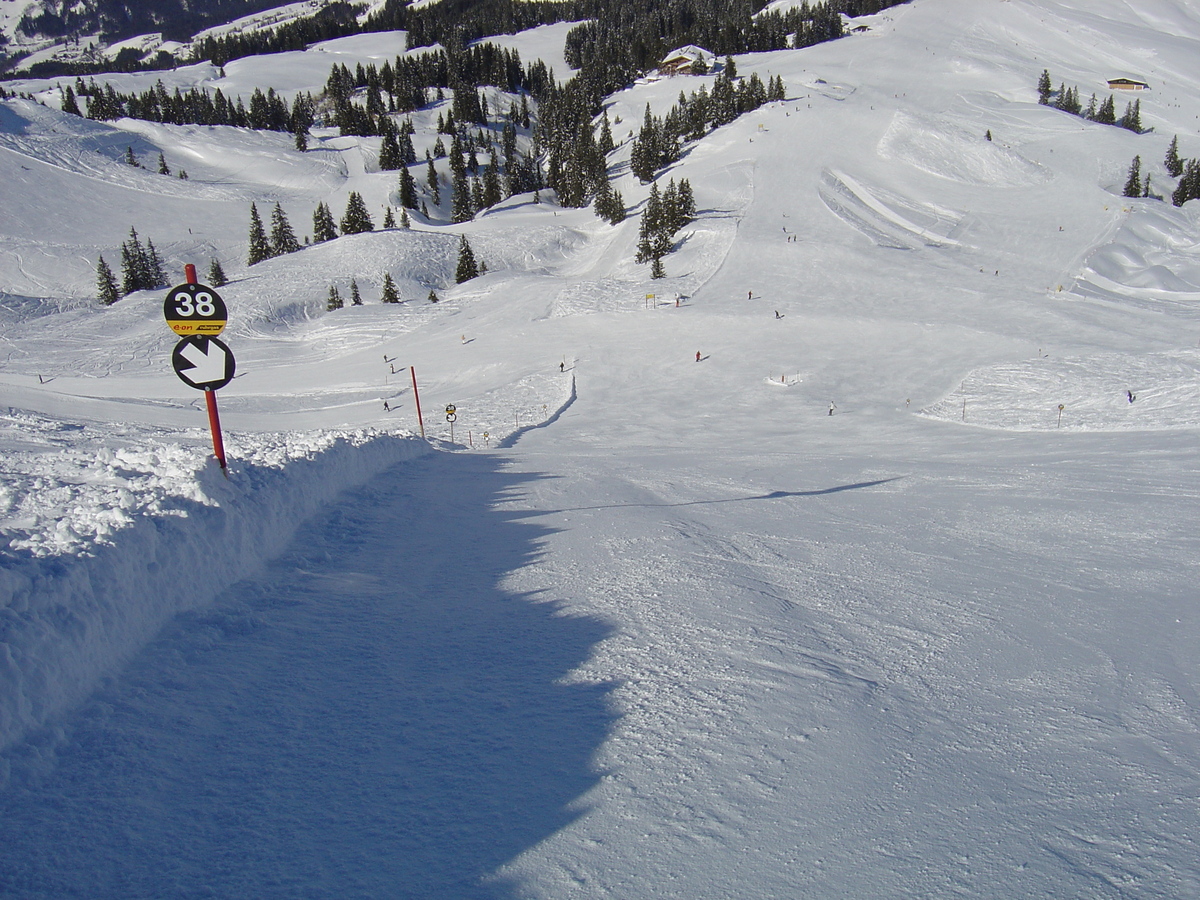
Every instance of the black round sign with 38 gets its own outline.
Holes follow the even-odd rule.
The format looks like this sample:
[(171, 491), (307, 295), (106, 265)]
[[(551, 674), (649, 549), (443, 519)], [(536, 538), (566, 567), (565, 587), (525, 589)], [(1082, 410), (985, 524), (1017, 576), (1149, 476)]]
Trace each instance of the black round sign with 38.
[(175, 287), (169, 292), (164, 302), (164, 316), (169, 327), (180, 336), (194, 335), (216, 336), (223, 331), (227, 323), (227, 309), (223, 301), (214, 289), (201, 284), (183, 284)]

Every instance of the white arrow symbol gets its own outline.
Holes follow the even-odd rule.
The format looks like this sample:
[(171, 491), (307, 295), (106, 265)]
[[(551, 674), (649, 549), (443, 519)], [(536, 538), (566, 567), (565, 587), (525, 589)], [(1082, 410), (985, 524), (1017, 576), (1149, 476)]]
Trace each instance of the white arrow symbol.
[(179, 351), (180, 355), (194, 367), (187, 372), (187, 378), (197, 384), (205, 384), (224, 380), (227, 369), (226, 352), (220, 344), (210, 340), (206, 342), (208, 350), (201, 349), (198, 344), (189, 342)]

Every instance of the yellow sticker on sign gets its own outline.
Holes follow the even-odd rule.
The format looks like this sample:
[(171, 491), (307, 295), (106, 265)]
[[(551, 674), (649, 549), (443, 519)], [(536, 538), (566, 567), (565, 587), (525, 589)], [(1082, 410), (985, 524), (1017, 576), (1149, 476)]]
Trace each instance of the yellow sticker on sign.
[(167, 320), (168, 326), (177, 334), (181, 336), (196, 335), (214, 336), (219, 335), (227, 325), (227, 320)]

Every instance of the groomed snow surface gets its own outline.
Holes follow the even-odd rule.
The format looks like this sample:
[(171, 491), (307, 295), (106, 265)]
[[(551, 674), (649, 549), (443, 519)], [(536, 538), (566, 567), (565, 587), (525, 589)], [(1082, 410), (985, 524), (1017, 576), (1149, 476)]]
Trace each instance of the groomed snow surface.
[[(350, 190), (362, 192), (378, 226), (397, 179), (377, 170), (378, 141), (319, 132), (303, 155), (281, 134), (62, 116), (53, 82), (21, 84), (47, 101), (0, 103), (0, 897), (780, 898), (785, 897), (1185, 898), (1200, 895), (1200, 448), (1200, 212), (1119, 194), (1135, 154), (1159, 195), (1175, 186), (1161, 164), (1173, 134), (1183, 157), (1200, 156), (1200, 20), (1185, 0), (1066, 2), (917, 0), (861, 21), (869, 30), (817, 48), (738, 57), (740, 75), (782, 76), (789, 95), (698, 141), (663, 178), (688, 178), (700, 207), (656, 281), (633, 260), (644, 187), (628, 174), (629, 143), (648, 102), (660, 115), (705, 78), (647, 80), (612, 97), (613, 175), (634, 215), (617, 228), (543, 196), (517, 196), (460, 227), (414, 217), (413, 228), (345, 237), (246, 268), (250, 202), (265, 218), (279, 201), (302, 237), (322, 200), (340, 217)], [(213, 460), (202, 395), (174, 377), (160, 291), (135, 293), (104, 309), (93, 300), (97, 255), (116, 267), (132, 225), (176, 272), (220, 258), (238, 376), (218, 394), (230, 464), (226, 478)], [(220, 86), (227, 92), (320, 90), (333, 62), (382, 61), (404, 50), (403, 34), (350, 37), (297, 53), (111, 79), (117, 88)], [(1144, 134), (1089, 123), (1035, 102), (1042, 69), (1087, 97), (1118, 75), (1141, 79)], [(560, 67), (567, 24), (498, 40)], [(460, 233), (489, 271), (460, 286), (453, 279)], [(418, 156), (434, 141), (435, 108), (414, 115)], [(326, 313), (330, 284), (348, 299), (353, 277), (365, 304)], [(405, 302), (379, 304), (385, 272)], [(158, 153), (189, 180), (155, 174)], [(148, 168), (123, 165), (130, 146)]]

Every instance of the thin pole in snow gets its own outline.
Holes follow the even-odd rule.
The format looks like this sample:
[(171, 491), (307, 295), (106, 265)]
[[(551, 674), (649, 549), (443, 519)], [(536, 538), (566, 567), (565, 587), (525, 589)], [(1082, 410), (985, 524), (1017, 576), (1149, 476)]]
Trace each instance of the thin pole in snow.
[(419, 395), (415, 373), (415, 366), (409, 366), (412, 380), (415, 402), (421, 437), (425, 439), (425, 432), (419, 399)]
[(227, 464), (223, 442), (215, 391), (211, 389), (205, 389), (205, 395), (210, 427), (212, 433), (214, 452), (223, 474), (228, 478)]

